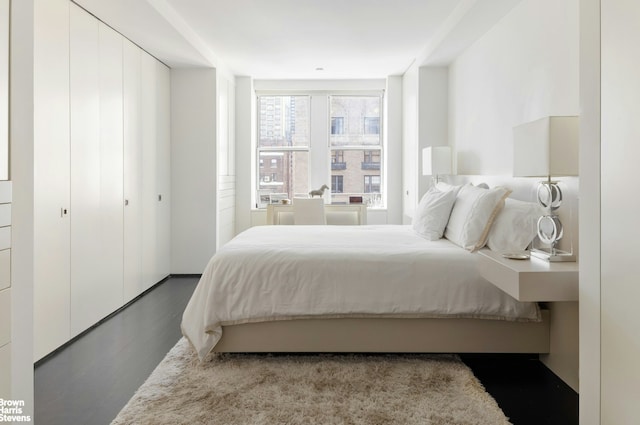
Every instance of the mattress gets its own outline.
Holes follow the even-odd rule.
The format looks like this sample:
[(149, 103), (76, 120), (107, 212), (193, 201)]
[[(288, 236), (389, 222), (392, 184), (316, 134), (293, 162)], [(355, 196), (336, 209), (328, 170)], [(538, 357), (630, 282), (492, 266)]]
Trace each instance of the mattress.
[(459, 317), (497, 320), (540, 321), (540, 313), (537, 304), (519, 302), (483, 279), (477, 271), (476, 256), (444, 239), (429, 241), (416, 234), (410, 226), (394, 225), (364, 226), (257, 226), (242, 232), (217, 252), (209, 262), (183, 314), (182, 331), (196, 349), (201, 360), (212, 350), (222, 335), (222, 326), (254, 322), (308, 318), (369, 317)]

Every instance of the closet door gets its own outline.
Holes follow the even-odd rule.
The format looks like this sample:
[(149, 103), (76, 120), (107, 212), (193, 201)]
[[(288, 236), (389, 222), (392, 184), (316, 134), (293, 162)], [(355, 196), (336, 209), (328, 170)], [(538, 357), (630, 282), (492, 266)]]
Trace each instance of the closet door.
[(156, 254), (157, 273), (156, 280), (161, 280), (170, 274), (170, 69), (160, 62), (156, 61), (156, 91), (157, 95), (156, 102), (156, 123), (157, 133), (156, 162), (156, 181), (159, 198), (157, 206), (157, 221), (156, 226), (158, 248)]
[(142, 277), (142, 236), (143, 232), (142, 207), (142, 169), (143, 165), (142, 152), (141, 101), (141, 49), (129, 41), (124, 39), (123, 72), (124, 110), (124, 232), (124, 303), (127, 303), (145, 290)]
[(161, 202), (157, 179), (157, 111), (156, 80), (157, 76), (156, 59), (145, 52), (141, 52), (141, 109), (142, 145), (142, 200), (141, 204), (142, 212), (142, 272), (144, 289), (151, 287), (160, 280), (158, 270), (159, 247), (157, 230), (158, 226), (158, 204)]
[(141, 111), (142, 165), (142, 272), (144, 289), (149, 288), (169, 275), (170, 259), (170, 69), (145, 52), (141, 52)]
[(34, 177), (34, 290), (33, 298), (34, 360), (38, 360), (69, 340), (70, 304), (70, 247), (69, 243), (70, 225), (69, 215), (63, 212), (69, 209), (70, 150), (69, 139), (69, 0), (50, 0), (39, 4), (34, 10), (34, 48), (36, 52), (34, 59), (34, 169), (38, 170)]
[(102, 233), (101, 237), (102, 249), (98, 261), (105, 276), (103, 283), (105, 291), (109, 298), (108, 307), (106, 303), (104, 317), (123, 305), (123, 153), (123, 36), (101, 22), (99, 28), (100, 68), (100, 141), (101, 163), (100, 175), (101, 187), (101, 205), (99, 217)]
[(72, 4), (70, 18), (70, 42), (71, 210), (71, 336), (75, 336), (121, 306), (123, 299), (122, 287), (123, 271), (123, 219), (122, 204), (123, 200), (122, 53), (122, 37), (111, 29)]

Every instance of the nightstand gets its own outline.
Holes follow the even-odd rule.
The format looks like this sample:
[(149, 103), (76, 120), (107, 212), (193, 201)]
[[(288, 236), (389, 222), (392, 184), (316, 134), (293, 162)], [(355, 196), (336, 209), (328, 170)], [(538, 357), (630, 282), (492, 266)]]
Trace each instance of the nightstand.
[(478, 265), (480, 273), (484, 278), (519, 301), (578, 301), (578, 262), (549, 262), (533, 257), (527, 260), (517, 260), (504, 258), (501, 253), (496, 252), (486, 249), (478, 251), (479, 256)]
[(578, 285), (579, 267), (577, 262), (550, 262), (534, 257), (527, 260), (517, 260), (504, 258), (501, 254), (487, 249), (478, 252), (478, 267), (481, 275), (498, 288), (520, 301), (529, 301), (546, 302), (545, 308), (550, 311), (550, 350), (548, 354), (541, 354), (540, 359), (544, 364), (576, 391), (579, 391), (578, 364), (579, 353), (578, 334)]

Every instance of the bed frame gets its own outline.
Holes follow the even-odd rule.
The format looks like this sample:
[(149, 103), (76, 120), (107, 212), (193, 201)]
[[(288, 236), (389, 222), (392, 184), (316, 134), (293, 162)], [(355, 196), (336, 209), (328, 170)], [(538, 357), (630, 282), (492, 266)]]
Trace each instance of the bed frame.
[(304, 319), (223, 326), (222, 338), (214, 348), (214, 352), (361, 352), (448, 353), (549, 353), (550, 343), (549, 310), (542, 310), (542, 322), (519, 322), (479, 319), (443, 318), (431, 319), (380, 318)]
[[(435, 353), (550, 353), (550, 315), (548, 310), (542, 310), (542, 322), (519, 322), (481, 319), (441, 318), (356, 318), (287, 320), (223, 326), (222, 338), (214, 348), (213, 352), (381, 352)], [(328, 224), (366, 224), (366, 205), (325, 205)], [(267, 206), (267, 225), (293, 224), (293, 205), (274, 205)]]

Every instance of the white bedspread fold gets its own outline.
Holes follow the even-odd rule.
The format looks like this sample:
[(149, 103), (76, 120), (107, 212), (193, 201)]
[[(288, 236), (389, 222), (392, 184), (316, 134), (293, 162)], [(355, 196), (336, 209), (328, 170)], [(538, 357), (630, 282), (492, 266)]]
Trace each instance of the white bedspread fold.
[(428, 241), (415, 234), (410, 226), (383, 225), (379, 226), (260, 226), (251, 228), (235, 237), (212, 257), (183, 315), (182, 332), (196, 348), (199, 358), (203, 359), (214, 347), (221, 337), (223, 325), (298, 318), (370, 316), (401, 317), (461, 317), (485, 319), (533, 321), (541, 320), (537, 304), (519, 302), (480, 277), (476, 267), (476, 256), (446, 240)]

